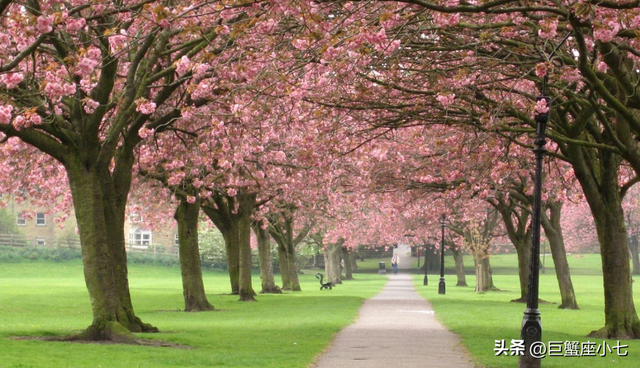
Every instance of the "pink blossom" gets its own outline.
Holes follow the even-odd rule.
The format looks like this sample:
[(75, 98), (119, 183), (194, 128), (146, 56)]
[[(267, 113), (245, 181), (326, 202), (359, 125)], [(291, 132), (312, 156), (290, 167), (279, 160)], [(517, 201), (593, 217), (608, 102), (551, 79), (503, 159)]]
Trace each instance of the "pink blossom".
[(292, 44), (295, 48), (299, 50), (303, 50), (308, 49), (310, 45), (310, 41), (307, 39), (302, 39), (298, 38), (293, 41)]
[(0, 105), (0, 123), (2, 124), (6, 124), (10, 123), (13, 109), (13, 105)]
[(29, 118), (29, 120), (32, 124), (36, 124), (37, 125), (42, 123), (42, 120), (40, 116), (36, 114), (31, 114)]
[(140, 99), (136, 101), (137, 105), (136, 111), (149, 115), (155, 112), (156, 106), (156, 104), (143, 98)]
[(598, 61), (595, 66), (595, 69), (599, 72), (603, 73), (608, 71), (608, 65), (603, 61)]
[(618, 32), (620, 28), (619, 23), (613, 20), (607, 21), (602, 23), (604, 24), (594, 26), (593, 35), (594, 38), (602, 42), (611, 42)]
[(90, 114), (94, 112), (95, 110), (99, 105), (99, 103), (98, 102), (88, 98), (83, 101), (84, 103), (84, 109), (86, 113)]
[(187, 196), (186, 199), (188, 203), (192, 204), (196, 202), (196, 197), (192, 196)]
[(582, 80), (582, 76), (578, 69), (576, 68), (566, 68), (563, 72), (561, 78), (571, 83), (573, 83), (578, 82)]
[(182, 76), (188, 72), (190, 70), (191, 66), (191, 62), (189, 58), (185, 55), (176, 63), (176, 72), (178, 76)]
[(79, 63), (76, 66), (75, 74), (81, 76), (88, 76), (93, 72), (95, 68), (99, 63), (98, 61), (88, 58), (87, 59), (86, 57), (81, 59)]
[(10, 73), (6, 74), (0, 75), (0, 83), (4, 83), (5, 84), (7, 89), (11, 89), (17, 87), (20, 82), (22, 82), (23, 78), (24, 78), (22, 73)]
[(49, 33), (53, 31), (53, 26), (52, 28), (54, 17), (52, 16), (46, 16), (42, 15), (37, 18), (36, 23), (36, 29), (42, 33)]
[(451, 105), (452, 105), (455, 99), (456, 95), (452, 93), (443, 95), (439, 93), (438, 93), (436, 97), (436, 100), (440, 102), (443, 106), (443, 107), (447, 108)]
[(67, 32), (74, 33), (79, 30), (83, 28), (86, 24), (86, 20), (83, 18), (72, 18), (68, 20), (66, 24), (66, 28)]
[(538, 77), (542, 78), (543, 77), (547, 74), (548, 70), (548, 66), (547, 63), (537, 63), (535, 67), (535, 73)]
[(545, 99), (541, 99), (537, 101), (535, 106), (534, 111), (536, 115), (541, 114), (545, 114), (549, 112), (549, 108)]
[(119, 34), (114, 35), (110, 37), (109, 38), (110, 47), (115, 51), (118, 51), (124, 48), (127, 44), (127, 35), (126, 30), (121, 30)]
[(539, 22), (540, 28), (538, 31), (538, 34), (541, 38), (550, 39), (556, 36), (557, 34), (558, 19), (551, 19), (547, 18)]
[(237, 194), (238, 193), (236, 189), (234, 188), (228, 188), (227, 191), (227, 195), (231, 197), (235, 197)]
[(275, 160), (281, 162), (285, 161), (286, 159), (286, 154), (282, 151), (277, 151), (275, 154)]
[(152, 136), (154, 133), (154, 129), (145, 128), (141, 128), (138, 132), (138, 135), (143, 139), (147, 138), (148, 136)]
[(159, 22), (159, 26), (164, 29), (166, 29), (170, 27), (171, 25), (169, 21), (165, 18)]

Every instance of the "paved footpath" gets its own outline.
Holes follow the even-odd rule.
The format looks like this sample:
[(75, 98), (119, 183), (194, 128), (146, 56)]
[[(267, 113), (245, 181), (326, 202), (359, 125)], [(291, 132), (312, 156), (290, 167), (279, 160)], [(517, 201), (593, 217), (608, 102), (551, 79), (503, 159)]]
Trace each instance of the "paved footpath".
[(402, 368), (437, 368), (441, 367), (452, 368), (474, 368), (467, 355), (461, 347), (457, 336), (443, 327), (435, 318), (431, 305), (417, 294), (410, 275), (403, 274), (389, 275), (389, 281), (380, 294), (366, 301), (360, 311), (360, 315), (356, 322), (346, 328), (337, 335), (332, 345), (318, 360), (313, 368), (387, 368), (391, 367)]

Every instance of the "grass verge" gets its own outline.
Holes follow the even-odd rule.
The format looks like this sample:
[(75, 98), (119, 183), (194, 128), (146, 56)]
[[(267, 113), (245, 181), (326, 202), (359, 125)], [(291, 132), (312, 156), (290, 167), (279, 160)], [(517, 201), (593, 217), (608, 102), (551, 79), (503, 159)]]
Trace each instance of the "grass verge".
[[(469, 287), (455, 287), (452, 276), (447, 276), (448, 283), (445, 295), (438, 295), (438, 278), (431, 278), (428, 286), (422, 286), (423, 276), (416, 275), (414, 279), (417, 291), (432, 304), (439, 321), (452, 331), (460, 336), (463, 344), (475, 361), (484, 367), (503, 368), (518, 366), (518, 358), (514, 356), (496, 356), (496, 340), (504, 340), (506, 347), (510, 347), (512, 339), (520, 339), (520, 330), (525, 304), (508, 302), (520, 296), (517, 275), (494, 275), (494, 283), (503, 291), (480, 294), (474, 292), (474, 276), (468, 277)], [(612, 367), (623, 368), (634, 368), (639, 366), (640, 358), (640, 342), (636, 340), (621, 340), (618, 344), (629, 346), (619, 351), (628, 352), (628, 356), (619, 356), (615, 349), (609, 352), (608, 348), (618, 345), (617, 340), (601, 340), (586, 337), (588, 333), (604, 326), (604, 303), (602, 277), (597, 275), (576, 275), (572, 277), (580, 310), (561, 310), (556, 307), (561, 303), (556, 279), (553, 273), (548, 272), (540, 276), (540, 297), (553, 304), (540, 304), (541, 318), (543, 329), (542, 342), (559, 342), (562, 355), (572, 350), (565, 350), (565, 342), (593, 343), (601, 350), (594, 356), (569, 357), (565, 356), (548, 356), (542, 360), (542, 366), (546, 368), (556, 367), (561, 368), (583, 367), (598, 368)], [(583, 269), (584, 272), (596, 272), (598, 264), (588, 259)], [(635, 282), (634, 289), (634, 298), (636, 305), (640, 305), (640, 286)]]
[[(224, 294), (229, 288), (228, 276), (223, 273), (204, 270), (204, 280), (210, 301), (219, 311), (202, 313), (178, 312), (183, 306), (179, 268), (144, 265), (131, 265), (129, 277), (133, 301), (138, 316), (161, 329), (162, 333), (141, 335), (145, 338), (163, 340), (190, 347), (186, 349), (140, 346), (86, 344), (12, 339), (21, 336), (59, 336), (73, 334), (87, 327), (91, 322), (90, 303), (82, 275), (82, 264), (77, 260), (57, 263), (38, 261), (0, 265), (0, 368), (55, 367), (101, 367), (105, 368), (134, 367), (259, 367), (263, 368), (306, 367), (326, 348), (336, 333), (354, 320), (363, 301), (379, 292), (387, 279), (377, 275), (356, 275), (356, 280), (347, 281), (331, 290), (320, 291), (318, 283), (313, 274), (301, 275), (302, 292), (279, 295), (258, 295), (258, 303), (240, 303), (235, 296)], [(257, 276), (253, 285), (260, 285)]]

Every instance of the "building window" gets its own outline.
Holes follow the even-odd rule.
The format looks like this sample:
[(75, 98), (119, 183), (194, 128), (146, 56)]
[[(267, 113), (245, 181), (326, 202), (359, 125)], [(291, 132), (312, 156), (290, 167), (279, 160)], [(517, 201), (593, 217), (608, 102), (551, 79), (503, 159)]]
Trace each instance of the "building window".
[(179, 236), (176, 232), (174, 242), (174, 246), (177, 248), (179, 248)]
[(138, 228), (129, 233), (129, 242), (131, 246), (137, 246), (146, 248), (146, 246), (152, 244), (152, 231), (142, 230)]
[(46, 246), (46, 239), (37, 238), (35, 241), (37, 246), (42, 246), (42, 247)]
[(46, 217), (45, 213), (41, 212), (37, 212), (39, 213), (36, 213), (36, 225), (39, 226), (45, 226), (46, 224)]
[(23, 214), (22, 212), (21, 212), (17, 214), (17, 219), (16, 224), (20, 226), (22, 226), (26, 225), (26, 219)]

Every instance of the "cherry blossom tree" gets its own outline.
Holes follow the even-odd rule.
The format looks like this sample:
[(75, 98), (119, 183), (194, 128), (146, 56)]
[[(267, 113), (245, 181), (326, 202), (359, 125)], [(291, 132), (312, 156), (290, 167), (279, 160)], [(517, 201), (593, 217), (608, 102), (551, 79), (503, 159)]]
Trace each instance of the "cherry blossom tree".
[[(549, 109), (534, 101), (539, 89), (552, 97), (552, 116), (548, 135), (556, 144), (549, 156), (569, 162), (591, 208), (598, 232), (602, 258), (605, 289), (605, 327), (592, 333), (595, 337), (640, 337), (640, 323), (633, 303), (626, 235), (621, 200), (637, 179), (639, 164), (635, 135), (639, 134), (636, 110), (636, 81), (637, 41), (633, 35), (639, 18), (634, 3), (563, 4), (496, 2), (478, 4), (438, 3), (411, 0), (395, 2), (361, 2), (324, 4), (330, 17), (309, 25), (308, 37), (299, 39), (312, 47), (304, 51), (322, 61), (309, 76), (324, 90), (333, 77), (350, 81), (348, 88), (336, 89), (340, 94), (324, 95), (316, 93), (310, 98), (328, 105), (359, 111), (377, 109), (376, 120), (363, 120), (370, 129), (386, 130), (410, 125), (463, 124), (474, 126), (481, 131), (495, 132), (525, 146), (531, 146), (526, 136), (534, 128), (533, 112)], [(328, 22), (341, 25), (340, 30), (327, 26)], [(332, 74), (324, 71), (340, 70)]]
[[(170, 131), (173, 124), (183, 117), (183, 105), (200, 105), (188, 91), (191, 82), (215, 79), (215, 68), (225, 59), (215, 60), (244, 29), (257, 9), (248, 4), (227, 7), (220, 3), (172, 3), (171, 10), (161, 2), (149, 1), (66, 3), (54, 1), (28, 2), (2, 1), (0, 83), (0, 130), (3, 142), (15, 137), (58, 161), (64, 168), (69, 184), (81, 239), (86, 282), (92, 303), (93, 323), (79, 338), (133, 342), (132, 332), (158, 330), (136, 317), (129, 293), (124, 242), (124, 222), (127, 197), (130, 190), (137, 146), (151, 132)], [(184, 63), (196, 63), (199, 67), (186, 72)]]

